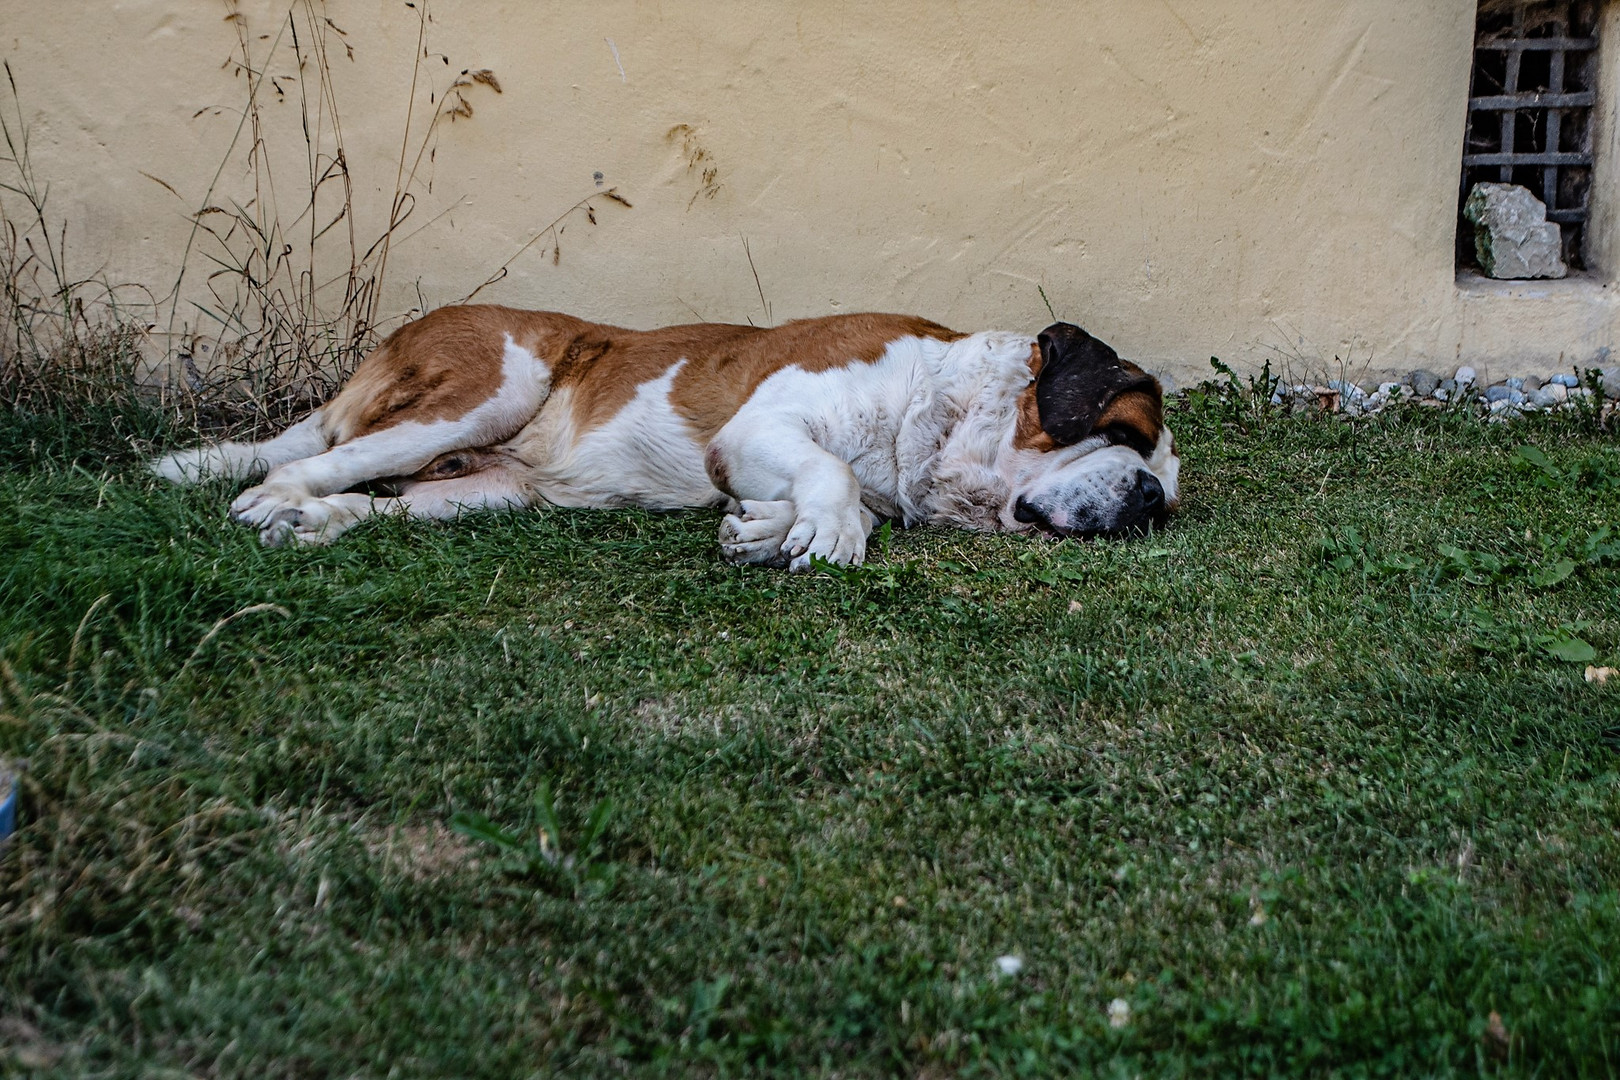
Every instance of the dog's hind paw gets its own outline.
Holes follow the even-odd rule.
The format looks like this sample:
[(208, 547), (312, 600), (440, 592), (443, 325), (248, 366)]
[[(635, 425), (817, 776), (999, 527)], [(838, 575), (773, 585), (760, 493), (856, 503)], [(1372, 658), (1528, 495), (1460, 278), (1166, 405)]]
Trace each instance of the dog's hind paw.
[(213, 446), (204, 446), (168, 453), (148, 462), (148, 469), (159, 477), (176, 485), (189, 486), (216, 479), (240, 479), (264, 473), (265, 463), (255, 455), (253, 446), (227, 443)]
[(244, 465), (219, 447), (205, 446), (187, 450), (172, 452), (150, 461), (147, 466), (153, 474), (176, 485), (191, 486), (216, 478), (231, 478), (240, 472), (246, 473)]
[(207, 476), (204, 451), (189, 450), (169, 453), (148, 462), (148, 469), (158, 477), (177, 485), (189, 485), (198, 483)]

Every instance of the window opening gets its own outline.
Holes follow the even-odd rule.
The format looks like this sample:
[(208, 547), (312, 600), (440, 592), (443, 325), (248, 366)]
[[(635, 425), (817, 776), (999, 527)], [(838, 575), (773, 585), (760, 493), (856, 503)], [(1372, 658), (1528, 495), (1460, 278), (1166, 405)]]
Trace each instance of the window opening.
[(1547, 205), (1548, 219), (1560, 225), (1564, 260), (1571, 269), (1585, 269), (1582, 251), (1592, 177), (1592, 114), (1596, 92), (1599, 0), (1481, 0), (1477, 15), (1469, 109), (1458, 209), (1457, 263), (1460, 268), (1476, 266), (1472, 225), (1460, 211), (1474, 185), (1480, 181), (1517, 184), (1527, 188)]

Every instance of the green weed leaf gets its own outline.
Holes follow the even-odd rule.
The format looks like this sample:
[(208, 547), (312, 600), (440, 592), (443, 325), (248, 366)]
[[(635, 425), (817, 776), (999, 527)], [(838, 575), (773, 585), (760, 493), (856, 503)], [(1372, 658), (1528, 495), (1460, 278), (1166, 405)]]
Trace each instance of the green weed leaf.
[(598, 860), (601, 839), (605, 835), (614, 807), (610, 800), (602, 799), (592, 809), (576, 842), (565, 835), (549, 778), (538, 782), (532, 800), (533, 813), (532, 832), (516, 835), (476, 812), (457, 812), (449, 824), (454, 832), (498, 848), (506, 857), (502, 862), (504, 871), (530, 877), (550, 888), (561, 888), (572, 891), (576, 897), (583, 895), (598, 896), (610, 889), (616, 877), (616, 869)]
[(1609, 559), (1620, 558), (1620, 542), (1609, 541), (1613, 529), (1606, 524), (1589, 535), (1583, 544), (1583, 553), (1587, 561), (1593, 564), (1598, 564)]
[(605, 832), (614, 808), (611, 800), (603, 799), (594, 806), (587, 820), (581, 839), (581, 846), (587, 850), (593, 847)]
[(1575, 663), (1588, 663), (1595, 659), (1596, 651), (1592, 645), (1577, 637), (1559, 637), (1551, 640), (1544, 640), (1540, 646), (1545, 652), (1557, 659)]
[(1546, 587), (1565, 580), (1573, 574), (1576, 568), (1576, 563), (1572, 560), (1564, 558), (1542, 567), (1530, 576), (1530, 583), (1537, 587)]
[(485, 816), (472, 812), (461, 811), (454, 814), (450, 822), (450, 829), (469, 838), (490, 844), (509, 852), (520, 853), (523, 847), (521, 840), (502, 829)]
[(1560, 469), (1538, 448), (1528, 445), (1523, 445), (1517, 448), (1517, 455), (1519, 459), (1541, 470), (1556, 481), (1565, 479), (1566, 474)]

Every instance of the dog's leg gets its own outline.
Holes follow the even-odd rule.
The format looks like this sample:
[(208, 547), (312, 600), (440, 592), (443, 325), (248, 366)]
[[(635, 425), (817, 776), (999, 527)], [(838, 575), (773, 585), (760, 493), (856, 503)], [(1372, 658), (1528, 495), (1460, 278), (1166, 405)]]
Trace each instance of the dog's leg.
[[(245, 491), (230, 505), (233, 520), (258, 528), (267, 542), (274, 542), (288, 530), (267, 528), (277, 515), (377, 479), (412, 476), (443, 453), (499, 444), (531, 421), (549, 394), (550, 368), (498, 327), (457, 325), (458, 309), (446, 309), (450, 316), (430, 316), (397, 333), (366, 358), (343, 389), (320, 413), (330, 449), (271, 468), (263, 483)], [(338, 517), (348, 517), (354, 500), (339, 500), (347, 510)], [(404, 335), (417, 327), (421, 331), (409, 341)], [(312, 517), (320, 517), (323, 508), (311, 508)]]
[(729, 562), (741, 565), (762, 565), (780, 569), (788, 566), (790, 558), (783, 547), (795, 521), (795, 504), (788, 500), (770, 501), (742, 500), (737, 514), (727, 514), (722, 520), (719, 537), (723, 557)]
[[(736, 514), (727, 514), (722, 520), (719, 535), (723, 559), (737, 565), (761, 565), (779, 569), (788, 568), (791, 558), (785, 548), (797, 517), (795, 504), (791, 500), (771, 501), (743, 500)], [(862, 535), (869, 535), (876, 525), (876, 518), (863, 504), (860, 508)]]
[(438, 421), (427, 423), (407, 421), (341, 444), (315, 456), (294, 461), (271, 470), (262, 484), (244, 491), (231, 505), (231, 517), (240, 523), (264, 529), (279, 512), (378, 478), (411, 475), (442, 454), (482, 442), (485, 432), (477, 425), (462, 421)]
[[(751, 523), (747, 504), (742, 516), (731, 515), (722, 527), (722, 545), (729, 543), (750, 561), (775, 563), (777, 557), (764, 558), (764, 549), (782, 521), (791, 519), (777, 550), (794, 572), (809, 570), (813, 555), (841, 565), (859, 564), (864, 560), (866, 538), (875, 519), (862, 505), (860, 484), (849, 465), (820, 447), (806, 432), (761, 431), (742, 416), (722, 428), (706, 451), (705, 464), (715, 485), (739, 500), (754, 504), (756, 520)], [(789, 502), (792, 510), (760, 505)]]
[(321, 424), (321, 415), (318, 411), (268, 441), (255, 443), (229, 442), (170, 453), (152, 461), (149, 467), (155, 474), (176, 484), (191, 485), (212, 478), (243, 480), (264, 475), (267, 471), (290, 462), (320, 454), (328, 449), (330, 444)]
[(531, 504), (532, 498), (513, 471), (495, 466), (452, 479), (408, 482), (395, 497), (375, 497), (358, 493), (338, 493), (304, 500), (295, 506), (285, 506), (273, 513), (261, 530), (261, 541), (267, 546), (290, 544), (314, 545), (330, 543), (360, 521), (375, 514), (396, 513), (414, 518), (448, 520), (472, 511), (520, 509)]

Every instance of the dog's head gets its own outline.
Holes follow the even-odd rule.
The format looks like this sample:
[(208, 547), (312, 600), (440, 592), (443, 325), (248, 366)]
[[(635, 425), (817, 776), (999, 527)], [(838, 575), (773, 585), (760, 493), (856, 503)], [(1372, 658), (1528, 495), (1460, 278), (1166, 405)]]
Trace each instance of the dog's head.
[(1179, 463), (1171, 434), (1164, 425), (1162, 391), (1158, 381), (1076, 325), (1057, 322), (1040, 333), (1032, 347), (1029, 362), (1032, 380), (1019, 397), (1017, 427), (1001, 466), (1012, 493), (999, 518), (1008, 531), (1036, 530), (1055, 536), (1117, 535), (1161, 525), (1177, 504)]

